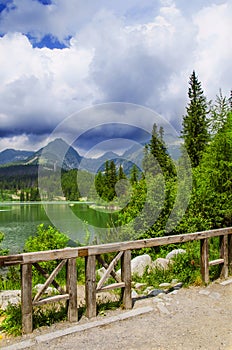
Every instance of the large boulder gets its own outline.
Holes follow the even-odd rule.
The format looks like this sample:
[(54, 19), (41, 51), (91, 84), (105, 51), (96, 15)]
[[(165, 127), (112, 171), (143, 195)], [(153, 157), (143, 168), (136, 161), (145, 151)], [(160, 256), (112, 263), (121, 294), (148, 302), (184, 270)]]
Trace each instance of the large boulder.
[(177, 255), (181, 254), (185, 254), (186, 252), (186, 250), (182, 249), (175, 249), (173, 250), (169, 253), (167, 254), (166, 259), (172, 259), (176, 257)]
[(21, 291), (19, 290), (6, 290), (1, 292), (0, 293), (0, 308), (5, 311), (8, 305), (9, 304), (16, 305), (20, 304), (21, 300)]
[[(131, 271), (132, 275), (138, 275), (140, 278), (143, 275), (147, 268), (151, 268), (152, 266), (152, 262), (151, 257), (147, 254), (142, 255), (138, 256), (131, 260)], [(117, 273), (120, 277), (121, 275), (121, 269), (117, 271)]]
[(158, 258), (153, 262), (152, 267), (153, 268), (163, 270), (167, 270), (169, 268), (170, 260), (166, 258)]
[[(57, 293), (57, 289), (53, 287), (49, 287), (51, 286), (47, 287), (44, 293), (45, 294), (48, 296), (50, 296)], [(34, 286), (34, 289), (36, 293), (40, 291), (43, 287), (45, 285), (41, 284), (38, 284)]]
[(143, 275), (146, 270), (146, 268), (148, 268), (152, 266), (152, 262), (151, 257), (147, 254), (142, 255), (138, 256), (131, 260), (131, 271), (132, 275), (135, 274), (139, 276), (140, 277)]

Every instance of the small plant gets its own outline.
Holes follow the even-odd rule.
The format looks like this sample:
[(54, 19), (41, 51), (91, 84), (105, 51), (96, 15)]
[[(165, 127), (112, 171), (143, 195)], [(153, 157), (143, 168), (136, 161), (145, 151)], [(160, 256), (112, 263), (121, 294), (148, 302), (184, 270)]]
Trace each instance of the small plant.
[[(37, 307), (33, 309), (33, 329), (43, 326), (49, 326), (57, 322), (63, 321), (67, 319), (67, 310), (65, 304), (59, 303), (59, 305), (51, 304), (46, 306), (42, 308), (41, 307)], [(2, 322), (1, 327), (7, 334), (17, 336), (21, 335), (22, 329), (22, 318), (21, 305), (16, 305), (8, 304), (7, 309), (1, 313), (6, 317)]]
[(1, 327), (7, 334), (16, 336), (21, 335), (22, 324), (22, 320), (21, 305), (16, 305), (8, 304), (7, 308), (6, 309), (3, 314), (4, 315), (6, 316), (1, 325)]
[(66, 320), (67, 318), (67, 309), (65, 304), (63, 303), (59, 303), (59, 305), (52, 304), (48, 305), (44, 308), (38, 307), (33, 310), (33, 328), (37, 328), (43, 326), (49, 326), (55, 323)]
[(105, 315), (106, 310), (113, 310), (118, 309), (121, 305), (121, 301), (109, 301), (107, 302), (98, 304), (97, 307), (97, 313), (102, 316), (106, 316)]

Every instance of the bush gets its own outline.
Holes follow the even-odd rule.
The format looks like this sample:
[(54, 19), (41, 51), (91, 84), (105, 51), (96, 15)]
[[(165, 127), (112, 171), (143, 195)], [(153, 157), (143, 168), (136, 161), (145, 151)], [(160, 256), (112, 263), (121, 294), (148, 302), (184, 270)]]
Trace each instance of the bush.
[[(51, 304), (43, 308), (39, 307), (33, 309), (33, 329), (37, 328), (41, 326), (49, 326), (57, 322), (63, 321), (67, 319), (67, 309), (65, 305), (59, 302), (59, 305)], [(21, 305), (15, 305), (9, 304), (6, 310), (2, 313), (5, 318), (1, 324), (1, 327), (7, 334), (17, 336), (21, 335), (22, 329), (22, 318)]]
[(30, 237), (28, 239), (25, 244), (25, 251), (28, 252), (34, 252), (39, 251), (50, 250), (61, 249), (66, 247), (69, 240), (69, 238), (64, 234), (60, 232), (52, 226), (48, 226), (48, 228), (45, 227), (44, 224), (40, 224), (37, 229), (37, 233), (36, 236)]
[[(69, 240), (67, 236), (59, 231), (55, 228), (51, 226), (45, 227), (44, 224), (40, 224), (37, 229), (37, 236), (29, 237), (25, 244), (25, 252), (34, 252), (38, 251), (51, 250), (62, 249), (66, 247)], [(49, 261), (47, 262), (40, 262), (40, 266), (45, 269), (48, 274), (49, 274), (55, 269), (58, 264), (57, 261)], [(33, 266), (33, 284), (44, 283), (45, 279)], [(65, 281), (65, 276), (66, 272), (64, 267), (59, 273), (58, 277), (61, 282)]]

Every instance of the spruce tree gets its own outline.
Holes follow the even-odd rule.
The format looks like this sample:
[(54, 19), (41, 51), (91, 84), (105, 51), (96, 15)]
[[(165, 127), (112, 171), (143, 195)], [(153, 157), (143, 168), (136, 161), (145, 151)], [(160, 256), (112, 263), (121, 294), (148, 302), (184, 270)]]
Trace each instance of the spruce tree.
[(191, 76), (190, 76), (188, 96), (190, 101), (186, 109), (187, 113), (183, 118), (183, 122), (182, 124), (183, 128), (181, 132), (184, 143), (189, 156), (193, 167), (198, 166), (202, 156), (202, 154), (209, 139), (209, 136), (207, 124), (207, 103), (201, 86), (201, 82), (199, 82), (194, 70)]
[(172, 177), (176, 175), (175, 167), (168, 153), (167, 147), (164, 138), (164, 128), (161, 126), (158, 131), (157, 124), (153, 124), (152, 136), (149, 144), (145, 146), (145, 153), (143, 163), (144, 171), (150, 173), (154, 175), (161, 173), (167, 178)]
[(209, 120), (210, 130), (212, 134), (215, 134), (223, 127), (227, 120), (228, 113), (230, 112), (231, 108), (231, 103), (230, 99), (227, 99), (227, 97), (222, 95), (222, 92), (220, 88), (219, 93), (220, 94), (216, 96), (215, 104), (211, 107)]
[(120, 163), (118, 174), (118, 180), (126, 179), (126, 174), (124, 172), (123, 167)]

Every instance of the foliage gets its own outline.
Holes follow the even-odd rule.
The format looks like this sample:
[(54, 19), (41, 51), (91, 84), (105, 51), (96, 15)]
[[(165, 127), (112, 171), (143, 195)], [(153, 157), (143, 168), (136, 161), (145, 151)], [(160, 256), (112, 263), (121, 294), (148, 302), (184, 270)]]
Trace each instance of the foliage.
[(7, 334), (16, 336), (21, 335), (22, 323), (22, 318), (21, 305), (16, 305), (8, 304), (8, 305), (4, 313), (5, 317), (6, 316), (1, 324), (1, 327)]
[[(144, 274), (140, 279), (137, 275), (136, 281), (145, 283), (149, 286), (153, 286), (154, 288), (158, 288), (160, 283), (166, 282), (170, 284), (174, 278), (180, 281), (186, 286), (190, 284), (197, 284), (201, 283), (200, 266), (200, 258), (199, 253), (200, 251), (199, 246), (199, 242), (191, 242), (188, 244), (182, 245), (181, 247), (186, 250), (186, 253), (177, 255), (170, 264), (168, 269), (157, 268), (153, 268), (149, 273), (146, 270)], [(161, 248), (159, 254), (153, 256), (153, 258), (162, 257), (166, 257), (168, 249), (173, 249), (176, 247), (174, 246), (167, 248)], [(177, 247), (180, 248), (180, 246)]]
[(211, 142), (208, 146), (203, 156), (202, 161), (195, 173), (195, 200), (198, 204), (198, 209), (202, 214), (205, 219), (211, 221), (211, 228), (216, 228), (220, 227), (231, 226), (232, 222), (232, 211), (231, 207), (232, 203), (232, 175), (231, 177), (232, 169), (232, 114), (230, 113), (227, 118), (222, 127), (213, 138)]
[[(59, 302), (59, 305), (55, 304), (50, 304), (45, 307), (41, 308), (42, 307), (37, 307), (33, 309), (33, 329), (37, 328), (41, 326), (49, 326), (57, 322), (63, 321), (67, 319), (67, 309), (65, 305)], [(3, 313), (4, 319), (2, 323), (1, 322), (1, 327), (7, 334), (17, 336), (21, 335), (22, 327), (22, 318), (21, 305), (16, 305), (8, 304), (7, 308)]]
[[(95, 184), (96, 190), (100, 198), (102, 198), (104, 201), (109, 202), (113, 200), (116, 196), (115, 186), (118, 180), (119, 176), (117, 173), (116, 167), (114, 162), (112, 159), (109, 163), (108, 159), (105, 163), (105, 167), (103, 172), (99, 171), (95, 179)], [(122, 178), (123, 176), (122, 169), (120, 169), (120, 177)]]
[(190, 85), (188, 93), (189, 99), (190, 101), (186, 109), (187, 113), (183, 118), (182, 126), (183, 124), (182, 136), (193, 167), (195, 167), (199, 165), (202, 155), (202, 154), (209, 139), (207, 120), (206, 118), (207, 114), (207, 106), (206, 99), (201, 88), (201, 84), (198, 79), (194, 70), (190, 78), (189, 85)]
[[(37, 227), (37, 235), (29, 237), (25, 244), (25, 252), (33, 252), (46, 250), (50, 250), (61, 249), (66, 247), (69, 239), (66, 235), (60, 232), (55, 228), (51, 226), (47, 228), (42, 224)], [(44, 267), (49, 274), (54, 270), (57, 265), (57, 261), (50, 261), (46, 262), (41, 262), (40, 264), (43, 269)], [(34, 283), (42, 283), (43, 279), (36, 269), (33, 268), (33, 279)], [(59, 274), (62, 280), (64, 279), (65, 272), (63, 268)]]
[(69, 171), (64, 171), (62, 172), (61, 183), (64, 195), (68, 200), (74, 201), (79, 199), (80, 195), (80, 193), (77, 184), (77, 171), (78, 170), (74, 169)]
[(229, 99), (225, 96), (222, 95), (222, 92), (220, 88), (219, 93), (219, 95), (217, 95), (215, 101), (214, 105), (211, 106), (210, 110), (209, 123), (209, 127), (211, 134), (215, 134), (222, 128), (225, 123), (227, 119), (228, 114), (230, 111), (230, 107), (231, 107), (230, 103), (230, 99)]
[(55, 228), (51, 226), (50, 225), (47, 229), (44, 225), (45, 224), (40, 224), (37, 229), (37, 234), (34, 236), (29, 237), (25, 244), (25, 251), (28, 252), (33, 252), (38, 251), (49, 250), (60, 249), (65, 248), (69, 240), (69, 238), (64, 234), (60, 232)]

